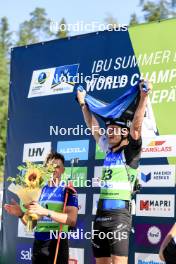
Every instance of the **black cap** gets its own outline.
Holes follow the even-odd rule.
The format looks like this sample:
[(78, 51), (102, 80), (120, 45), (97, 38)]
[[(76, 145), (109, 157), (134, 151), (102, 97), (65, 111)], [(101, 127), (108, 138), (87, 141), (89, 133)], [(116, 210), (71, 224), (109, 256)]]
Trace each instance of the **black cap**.
[(110, 125), (116, 125), (120, 127), (124, 127), (129, 129), (131, 125), (131, 121), (129, 120), (114, 119), (108, 119), (104, 121), (106, 122), (105, 123), (106, 127)]

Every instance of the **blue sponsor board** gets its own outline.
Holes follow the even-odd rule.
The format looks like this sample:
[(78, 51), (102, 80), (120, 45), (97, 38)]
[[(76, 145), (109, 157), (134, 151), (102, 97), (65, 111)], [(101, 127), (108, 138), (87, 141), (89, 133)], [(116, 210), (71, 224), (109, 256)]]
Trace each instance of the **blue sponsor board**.
[(52, 84), (52, 88), (63, 82), (67, 83), (71, 85), (74, 85), (74, 79), (77, 74), (79, 65), (78, 64), (74, 64), (72, 65), (66, 65), (58, 67), (55, 69), (54, 76)]
[(81, 160), (88, 160), (89, 144), (89, 140), (78, 140), (76, 141), (59, 141), (57, 144), (57, 152), (64, 154), (65, 160), (70, 160), (74, 158), (79, 158)]
[(17, 244), (16, 257), (16, 263), (20, 264), (23, 263), (32, 263), (32, 246), (33, 245), (29, 244), (19, 243), (21, 244)]

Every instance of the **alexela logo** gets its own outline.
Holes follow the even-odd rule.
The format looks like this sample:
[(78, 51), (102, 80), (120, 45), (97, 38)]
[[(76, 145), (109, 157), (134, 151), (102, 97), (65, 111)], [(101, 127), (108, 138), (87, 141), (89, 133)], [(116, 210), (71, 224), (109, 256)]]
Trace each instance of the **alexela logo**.
[(175, 196), (173, 195), (145, 195), (139, 194), (137, 195), (136, 206), (136, 215), (139, 216), (145, 216), (168, 217), (174, 217), (175, 207)]
[(176, 135), (166, 135), (162, 136), (157, 136), (150, 138), (144, 137), (143, 141), (142, 150), (142, 158), (159, 157), (175, 157), (176, 155), (176, 144), (175, 146), (176, 139)]
[(161, 231), (157, 226), (153, 226), (151, 227), (150, 227), (147, 233), (147, 237), (150, 243), (156, 245), (154, 244), (158, 244), (161, 240)]
[(88, 160), (89, 146), (89, 140), (79, 140), (77, 141), (59, 141), (57, 144), (57, 152), (64, 154), (65, 160), (71, 160), (73, 158), (79, 158), (81, 160)]
[(47, 158), (46, 157), (51, 150), (51, 142), (41, 142), (39, 143), (30, 143), (24, 144), (23, 155), (23, 162), (29, 161), (32, 162), (36, 162), (43, 161)]
[(32, 257), (32, 246), (29, 244), (18, 244), (17, 247), (17, 263), (31, 263)]
[(135, 253), (135, 264), (165, 264), (165, 262), (161, 261), (159, 258), (158, 254), (144, 253)]
[(175, 187), (175, 169), (176, 169), (175, 165), (149, 165), (139, 166), (139, 176), (140, 174), (139, 180), (142, 187)]

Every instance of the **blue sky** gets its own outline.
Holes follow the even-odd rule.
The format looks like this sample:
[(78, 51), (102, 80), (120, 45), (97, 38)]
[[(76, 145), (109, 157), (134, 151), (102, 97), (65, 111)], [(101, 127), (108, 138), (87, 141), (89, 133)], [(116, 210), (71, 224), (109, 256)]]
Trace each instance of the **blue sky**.
[(84, 23), (89, 23), (92, 21), (98, 21), (102, 23), (109, 14), (113, 16), (119, 23), (123, 23), (127, 24), (129, 21), (130, 15), (135, 12), (141, 17), (142, 16), (140, 10), (139, 4), (139, 0), (91, 0), (87, 1), (83, 0), (67, 0), (69, 1), (50, 0), (2, 0), (0, 4), (0, 17), (7, 16), (9, 20), (11, 30), (16, 31), (20, 23), (29, 18), (29, 13), (37, 7), (41, 7), (45, 8), (49, 19), (57, 21), (60, 21), (63, 16), (66, 19), (67, 23), (75, 23), (79, 20), (84, 21)]

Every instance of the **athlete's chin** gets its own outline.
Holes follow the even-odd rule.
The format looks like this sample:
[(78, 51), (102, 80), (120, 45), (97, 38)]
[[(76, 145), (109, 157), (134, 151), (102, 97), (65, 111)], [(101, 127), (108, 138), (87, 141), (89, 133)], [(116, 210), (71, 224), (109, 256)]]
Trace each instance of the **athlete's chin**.
[(116, 141), (118, 140), (113, 137), (108, 139), (109, 144), (111, 144), (113, 146), (118, 144), (119, 142), (120, 141)]

